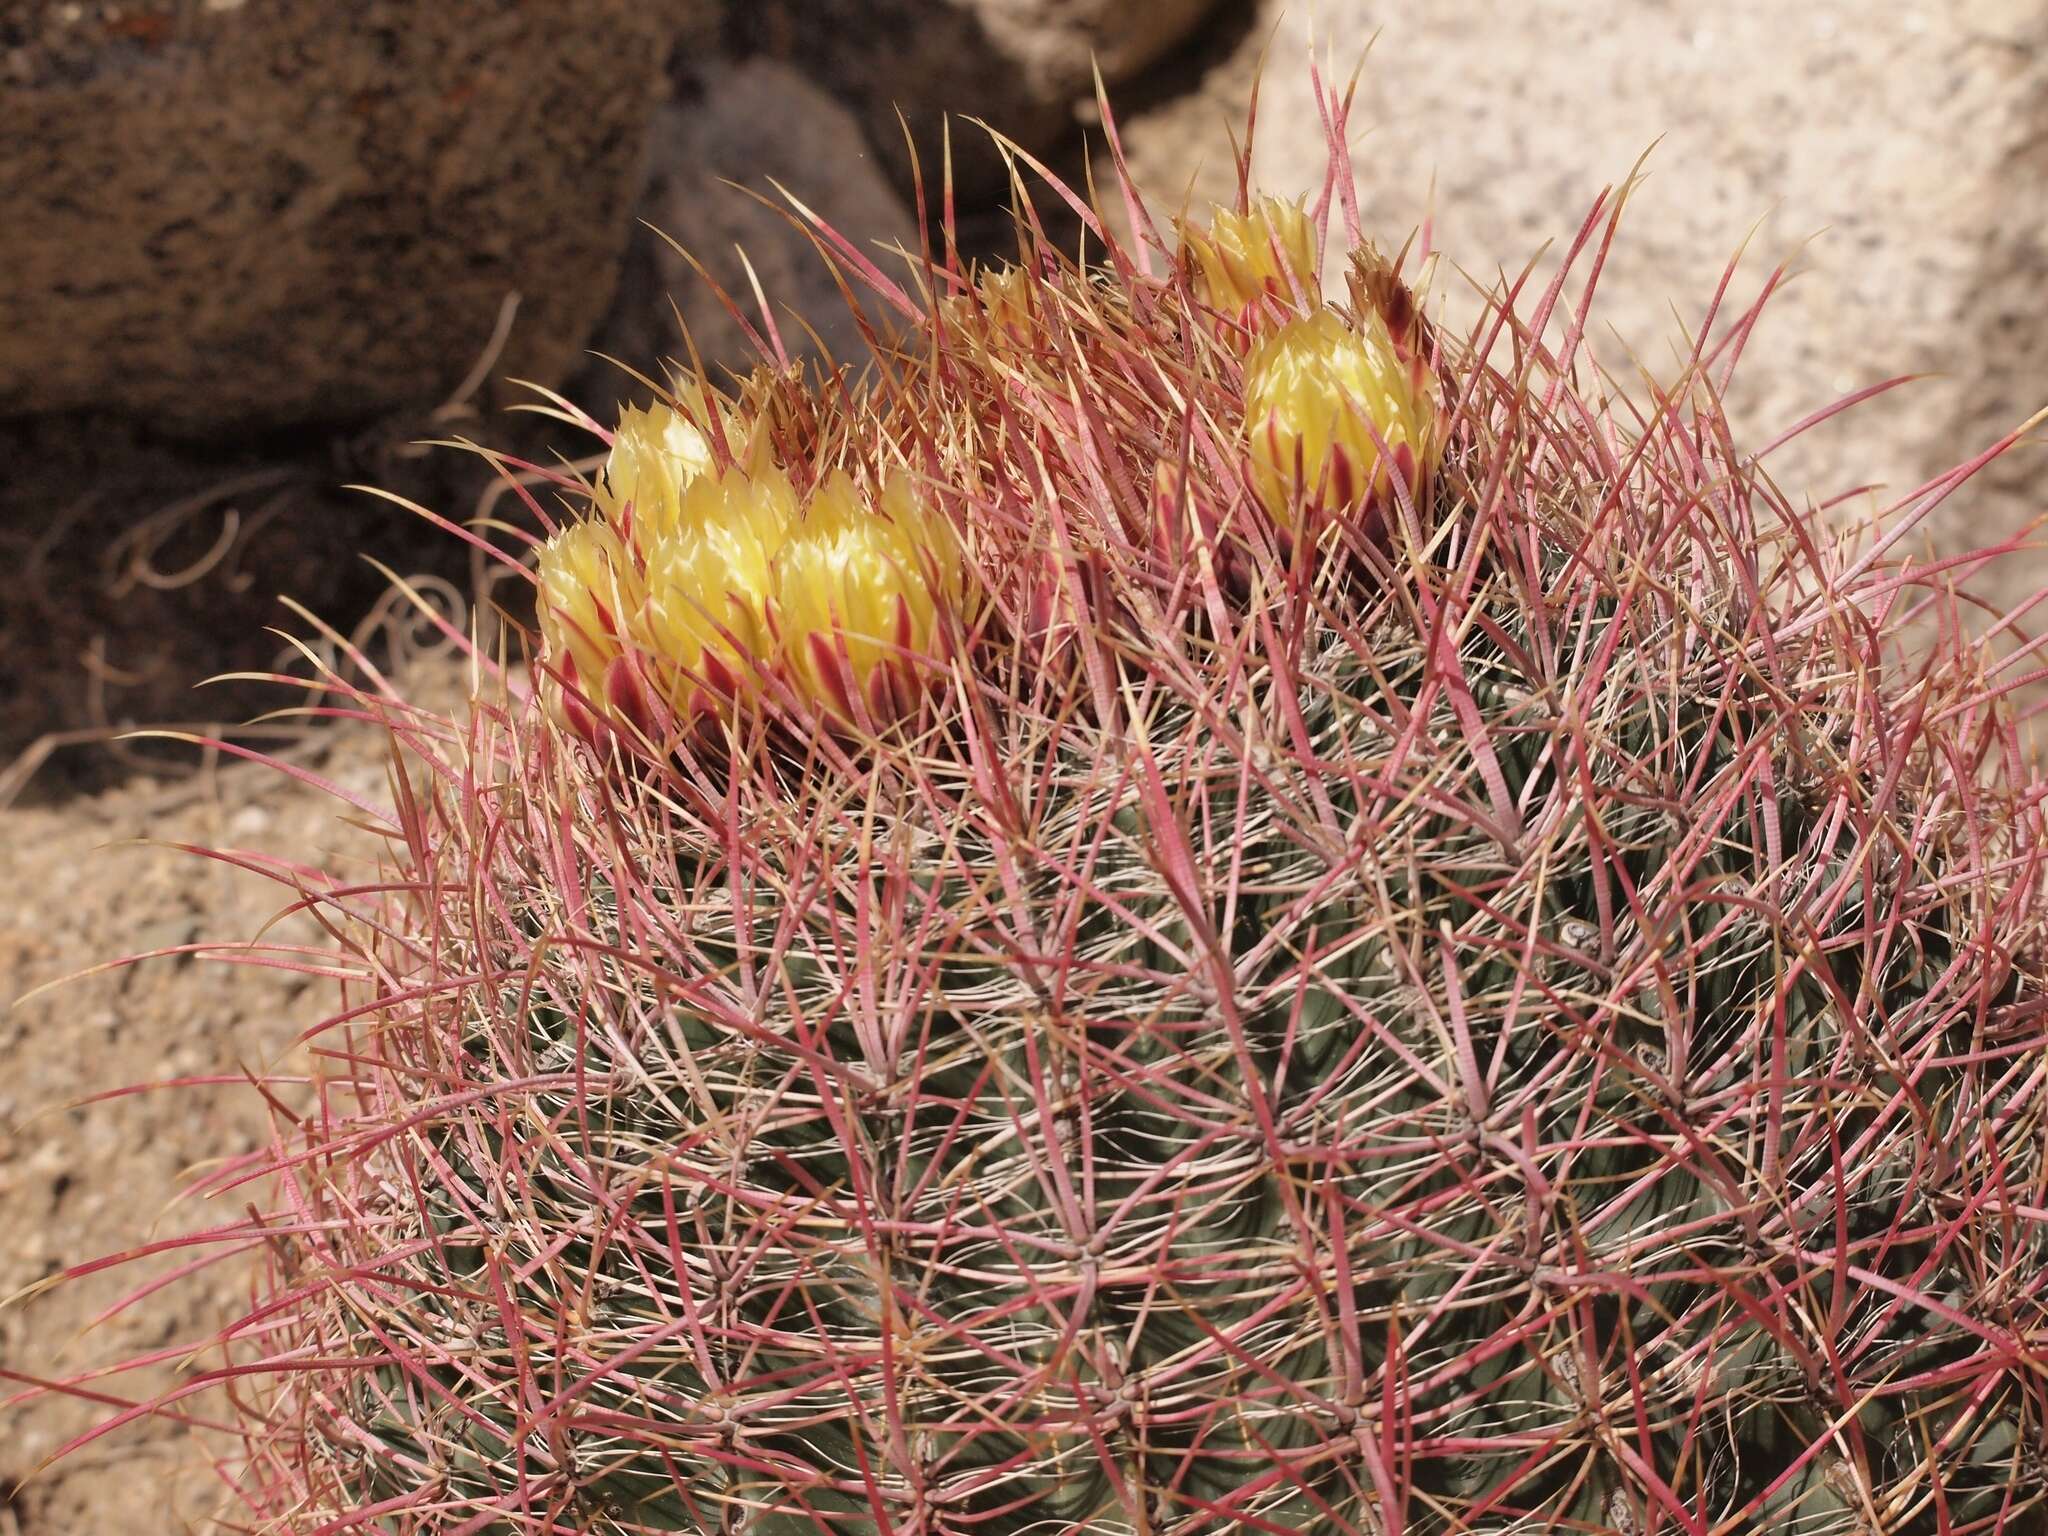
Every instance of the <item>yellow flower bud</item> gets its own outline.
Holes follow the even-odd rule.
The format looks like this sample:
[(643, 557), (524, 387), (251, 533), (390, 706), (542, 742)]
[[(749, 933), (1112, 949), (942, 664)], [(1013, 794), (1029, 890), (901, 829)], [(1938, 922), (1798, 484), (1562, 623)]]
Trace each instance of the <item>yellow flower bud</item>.
[(1021, 336), (1031, 334), (1033, 319), (1033, 280), (1030, 273), (1023, 268), (1011, 266), (986, 270), (980, 277), (978, 287), (983, 307), (992, 325)]
[(672, 521), (657, 535), (647, 555), (646, 598), (633, 630), (633, 639), (648, 656), (651, 673), (670, 706), (687, 718), (743, 687), (772, 656), (766, 614), (772, 563), (795, 521), (796, 497), (788, 479), (777, 469), (752, 475), (736, 470), (721, 476), (699, 475), (676, 502)]
[(907, 695), (916, 656), (932, 656), (939, 641), (941, 609), (961, 610), (966, 588), (963, 554), (950, 524), (919, 506), (907, 477), (891, 477), (877, 510), (865, 505), (853, 482), (843, 472), (832, 475), (818, 490), (799, 527), (774, 562), (772, 611), (791, 682), (814, 703), (841, 719), (851, 719), (856, 692), (877, 712)]
[(544, 545), (538, 561), (539, 614), (546, 655), (559, 666), (565, 678), (601, 709), (605, 669), (622, 653), (626, 625), (642, 604), (645, 592), (631, 556), (614, 530), (603, 521), (589, 520), (566, 526)]
[(676, 524), (680, 497), (692, 480), (712, 469), (714, 462), (709, 440), (689, 418), (668, 405), (658, 403), (648, 408), (628, 407), (621, 412), (605, 467), (597, 486), (596, 502), (616, 526), (631, 528), (635, 541), (645, 552)]
[(657, 406), (623, 412), (595, 499), (604, 515), (567, 528), (544, 548), (540, 561), (544, 654), (588, 704), (587, 710), (559, 691), (552, 699), (558, 715), (586, 734), (607, 720), (651, 735), (731, 704), (771, 664), (822, 711), (847, 721), (866, 711), (886, 716), (909, 697), (916, 670), (908, 658), (935, 653), (944, 609), (960, 610), (966, 591), (963, 554), (950, 523), (927, 512), (901, 474), (890, 480), (876, 505), (843, 470), (828, 477), (803, 511), (788, 475), (767, 460), (762, 437), (755, 436), (736, 462), (719, 469), (704, 432), (679, 411)]
[(1183, 239), (1193, 253), (1204, 298), (1214, 307), (1235, 315), (1268, 294), (1286, 303), (1319, 301), (1315, 230), (1301, 205), (1265, 197), (1248, 213), (1240, 214), (1216, 205), (1206, 236), (1183, 228)]
[[(628, 533), (644, 557), (676, 528), (681, 518), (681, 501), (695, 481), (718, 472), (710, 436), (688, 414), (659, 401), (650, 407), (624, 407), (614, 431), (613, 443), (596, 490), (595, 501), (616, 526)], [(739, 461), (736, 467), (751, 474), (770, 468), (765, 434), (753, 431), (737, 410), (721, 399), (716, 404), (726, 445)], [(691, 389), (686, 380), (678, 389)]]
[[(1297, 505), (1335, 511), (1359, 507), (1389, 494), (1394, 472), (1400, 473), (1412, 492), (1420, 489), (1440, 450), (1435, 423), (1435, 405), (1426, 376), (1398, 351), (1379, 313), (1366, 312), (1356, 329), (1333, 311), (1326, 309), (1273, 330), (1255, 344), (1245, 367), (1246, 418), (1255, 490), (1275, 521), (1291, 526)], [(1375, 432), (1392, 457), (1391, 467), (1375, 441)]]
[(1014, 348), (1004, 348), (1005, 341), (1031, 343), (1038, 339), (1035, 321), (1045, 297), (1034, 294), (1035, 280), (1027, 270), (1013, 266), (983, 268), (971, 291), (963, 289), (943, 299), (940, 306), (948, 328), (961, 333), (978, 335), (1001, 351), (1006, 363), (1016, 356)]

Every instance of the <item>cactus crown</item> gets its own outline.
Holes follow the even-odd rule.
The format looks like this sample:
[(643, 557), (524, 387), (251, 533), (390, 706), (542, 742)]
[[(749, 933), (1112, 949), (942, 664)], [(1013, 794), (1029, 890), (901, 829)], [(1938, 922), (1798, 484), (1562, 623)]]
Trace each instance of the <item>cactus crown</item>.
[(250, 1397), (240, 1489), (254, 1517), (310, 1530), (896, 1532), (2016, 1531), (2042, 1504), (2044, 1242), (2040, 792), (2006, 702), (2013, 665), (1962, 626), (1947, 578), (1821, 534), (1728, 439), (1706, 365), (1633, 417), (1579, 391), (1576, 355), (1501, 293), (1467, 342), (1440, 336), (1348, 219), (1349, 301), (1303, 291), (1347, 182), (1343, 99), (1326, 99), (1336, 157), (1314, 206), (1246, 205), (1173, 254), (1149, 225), (1084, 271), (1044, 248), (996, 279), (935, 256), (900, 286), (827, 230), (820, 237), (903, 324), (859, 387), (809, 388), (776, 360), (733, 399), (626, 416), (602, 482), (539, 559), (541, 711), (514, 677), (457, 721), (379, 706), (406, 750), (391, 888), (323, 887), (361, 956), (318, 1110), (281, 1128), (259, 1326), (222, 1337)]

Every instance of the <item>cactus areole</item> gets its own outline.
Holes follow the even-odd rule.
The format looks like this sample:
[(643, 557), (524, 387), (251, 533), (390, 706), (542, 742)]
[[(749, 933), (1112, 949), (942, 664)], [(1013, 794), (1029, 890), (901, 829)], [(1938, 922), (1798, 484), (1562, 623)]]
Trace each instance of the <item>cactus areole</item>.
[(1092, 218), (1084, 268), (1030, 232), (1017, 268), (982, 274), (945, 249), (891, 274), (821, 227), (879, 340), (863, 371), (821, 377), (774, 355), (728, 389), (693, 375), (618, 421), (592, 480), (561, 474), (532, 569), (538, 620), (529, 661), (493, 671), (459, 717), (429, 716), (338, 675), (333, 689), (386, 720), (399, 746), (390, 876), (314, 887), (343, 942), (344, 1007), (320, 1033), (320, 1091), (281, 1112), (276, 1146), (212, 1177), (269, 1191), (236, 1234), (263, 1262), (251, 1315), (203, 1343), (233, 1390), (235, 1529), (301, 1532), (746, 1532), (767, 1536), (1563, 1532), (1995, 1533), (2042, 1530), (2048, 1385), (2048, 1058), (2043, 1048), (2041, 787), (2010, 702), (2032, 650), (2012, 624), (1963, 623), (1958, 572), (1902, 562), (1896, 535), (1967, 476), (1945, 476), (1879, 529), (1837, 529), (1784, 498), (1715, 404), (1750, 312), (1703, 334), (1682, 376), (1637, 404), (1603, 396), (1558, 296), (1615, 232), (1603, 199), (1548, 298), (1496, 292), (1468, 336), (1425, 321), (1426, 252), (1383, 260), (1350, 216), (1344, 98), (1323, 94), (1337, 149), (1322, 193), (1117, 237)]

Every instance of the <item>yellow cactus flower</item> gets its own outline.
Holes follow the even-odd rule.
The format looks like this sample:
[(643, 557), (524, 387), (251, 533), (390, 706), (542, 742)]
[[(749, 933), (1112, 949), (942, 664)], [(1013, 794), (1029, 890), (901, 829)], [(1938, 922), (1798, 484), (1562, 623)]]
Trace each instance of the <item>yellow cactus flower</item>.
[(1288, 303), (1319, 301), (1315, 230), (1300, 204), (1264, 197), (1248, 214), (1213, 206), (1210, 228), (1205, 235), (1183, 228), (1183, 239), (1193, 254), (1204, 298), (1215, 307), (1236, 315), (1266, 295)]
[[(627, 407), (622, 410), (604, 469), (596, 487), (596, 503), (622, 532), (627, 530), (644, 557), (680, 525), (682, 499), (695, 481), (713, 474), (717, 465), (709, 435), (686, 413), (659, 401), (647, 408)], [(722, 400), (717, 404), (726, 444), (748, 474), (769, 468), (765, 435), (751, 432), (739, 412)], [(690, 390), (687, 380), (677, 386), (680, 393)]]
[[(1389, 494), (1394, 473), (1400, 473), (1412, 492), (1419, 490), (1439, 454), (1435, 404), (1427, 376), (1400, 353), (1377, 311), (1367, 311), (1356, 328), (1326, 308), (1274, 330), (1256, 343), (1246, 363), (1245, 397), (1254, 486), (1267, 511), (1282, 525), (1291, 525), (1297, 506), (1334, 511), (1358, 507)], [(1375, 433), (1389, 451), (1391, 467), (1375, 441)]]
[(538, 559), (539, 615), (546, 655), (556, 662), (566, 680), (602, 708), (604, 676), (609, 665), (623, 653), (626, 625), (643, 604), (644, 588), (631, 555), (613, 528), (600, 520), (585, 520), (565, 527), (545, 544)]
[(774, 562), (772, 610), (790, 680), (810, 700), (841, 720), (853, 718), (856, 692), (872, 711), (906, 696), (914, 668), (906, 658), (933, 655), (939, 641), (941, 609), (961, 610), (967, 593), (963, 554), (950, 524), (920, 506), (907, 477), (892, 476), (876, 510), (865, 505), (853, 482), (842, 472), (827, 478), (807, 509), (803, 521)]
[(779, 469), (755, 474), (699, 475), (676, 501), (672, 520), (656, 537), (647, 556), (646, 596), (632, 633), (648, 657), (650, 671), (670, 706), (685, 718), (737, 693), (772, 656), (766, 613), (773, 561), (795, 522), (796, 495)]
[(643, 553), (676, 524), (679, 499), (691, 481), (713, 468), (714, 460), (709, 440), (690, 418), (667, 404), (657, 403), (649, 408), (624, 407), (615, 428), (612, 446), (596, 489), (596, 502), (616, 526), (629, 529)]

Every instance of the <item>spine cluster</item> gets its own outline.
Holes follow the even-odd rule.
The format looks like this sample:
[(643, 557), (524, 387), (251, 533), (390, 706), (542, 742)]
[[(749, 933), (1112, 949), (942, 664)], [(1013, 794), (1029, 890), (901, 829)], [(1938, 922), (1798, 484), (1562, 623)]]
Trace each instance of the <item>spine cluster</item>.
[[(859, 474), (822, 462), (821, 439), (778, 436), (763, 404), (774, 386), (757, 374), (747, 404), (686, 379), (660, 404), (623, 411), (588, 512), (550, 538), (539, 559), (543, 663), (558, 716), (594, 740), (602, 723), (626, 727), (644, 747), (690, 724), (772, 694), (822, 722), (870, 730), (911, 710), (949, 645), (974, 617), (981, 583), (1004, 573), (969, 570), (968, 541), (942, 510), (948, 469), (875, 452)], [(1179, 322), (1241, 357), (1241, 406), (1225, 437), (1224, 504), (1246, 489), (1280, 538), (1421, 501), (1444, 444), (1436, 384), (1414, 335), (1397, 338), (1375, 302), (1342, 313), (1323, 303), (1315, 229), (1301, 206), (1268, 198), (1246, 213), (1215, 208), (1207, 230), (1183, 230), (1191, 281)], [(973, 381), (939, 378), (913, 405), (946, 412), (986, 410), (976, 392), (1006, 390), (1073, 340), (1075, 294), (1014, 268), (989, 270), (967, 296), (946, 301), (947, 318), (974, 334)], [(1163, 501), (1179, 494), (1171, 460), (1158, 462)], [(832, 404), (807, 398), (807, 413)]]

